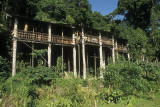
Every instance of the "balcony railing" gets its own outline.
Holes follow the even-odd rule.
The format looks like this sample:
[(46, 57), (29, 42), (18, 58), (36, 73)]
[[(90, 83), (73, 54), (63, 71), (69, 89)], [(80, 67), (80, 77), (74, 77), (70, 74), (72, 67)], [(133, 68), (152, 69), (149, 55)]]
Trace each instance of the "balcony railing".
[[(36, 32), (27, 31), (19, 30), (17, 32), (17, 38), (23, 40), (33, 41), (38, 42), (36, 41), (41, 42), (48, 42), (48, 34), (44, 33)], [(51, 39), (51, 43), (67, 44), (72, 44), (73, 43), (72, 38), (73, 37), (63, 37), (63, 38), (60, 36), (56, 35), (52, 35)]]
[(127, 46), (118, 45), (117, 47), (117, 51), (120, 51), (127, 52)]
[(97, 37), (89, 35), (85, 35), (86, 38), (85, 41), (91, 43), (99, 44), (99, 37)]
[(102, 38), (102, 44), (109, 45), (113, 45), (112, 41), (113, 40), (108, 38), (102, 37)]

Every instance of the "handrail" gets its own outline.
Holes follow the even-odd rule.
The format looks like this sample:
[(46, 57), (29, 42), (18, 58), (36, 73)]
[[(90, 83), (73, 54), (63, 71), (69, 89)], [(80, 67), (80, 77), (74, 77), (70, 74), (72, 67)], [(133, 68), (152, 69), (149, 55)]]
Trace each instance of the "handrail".
[[(48, 34), (44, 33), (36, 32), (29, 31), (17, 30), (17, 37), (18, 39), (22, 39), (34, 41), (44, 42), (48, 42)], [(56, 35), (52, 35), (51, 40), (50, 42), (57, 43), (72, 44), (72, 37), (63, 37), (63, 40), (61, 36)]]
[(99, 37), (90, 35), (85, 35), (86, 39), (85, 40), (86, 42), (97, 43), (98, 45), (99, 41)]
[(102, 37), (102, 43), (105, 44), (109, 45), (113, 45), (112, 39), (108, 38)]
[(118, 45), (117, 48), (118, 51), (127, 51), (127, 46)]

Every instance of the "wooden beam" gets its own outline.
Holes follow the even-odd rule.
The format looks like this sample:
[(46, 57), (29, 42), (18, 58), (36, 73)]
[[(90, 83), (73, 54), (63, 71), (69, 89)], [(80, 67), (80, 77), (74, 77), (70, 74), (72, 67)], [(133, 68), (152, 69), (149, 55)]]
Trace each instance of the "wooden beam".
[(51, 42), (50, 44), (51, 40), (51, 24), (49, 24), (48, 29), (48, 43), (49, 41), (48, 48), (48, 66), (50, 69), (51, 65)]
[(86, 79), (86, 65), (85, 52), (85, 42), (84, 31), (84, 27), (82, 27), (82, 52), (83, 66), (83, 79)]
[(13, 77), (16, 73), (16, 61), (17, 47), (17, 36), (18, 24), (18, 20), (19, 19), (15, 18), (14, 26), (14, 30), (13, 41), (13, 45), (12, 54), (13, 52), (12, 61), (12, 75)]

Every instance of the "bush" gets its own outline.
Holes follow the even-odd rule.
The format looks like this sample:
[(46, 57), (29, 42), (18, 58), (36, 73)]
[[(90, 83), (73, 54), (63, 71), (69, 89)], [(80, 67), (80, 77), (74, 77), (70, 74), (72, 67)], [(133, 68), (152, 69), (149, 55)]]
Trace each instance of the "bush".
[(4, 91), (6, 94), (7, 95), (12, 95), (14, 98), (11, 103), (15, 106), (22, 106), (26, 105), (29, 106), (33, 106), (36, 101), (37, 97), (38, 99), (38, 94), (36, 93), (36, 89), (44, 85), (50, 85), (51, 81), (53, 83), (55, 83), (55, 81), (58, 76), (53, 70), (47, 67), (41, 66), (39, 66), (35, 68), (28, 66), (28, 67), (24, 68), (26, 67), (21, 68), (20, 72), (19, 72), (13, 77), (9, 78), (6, 82), (4, 86)]
[(148, 84), (147, 80), (142, 77), (143, 70), (144, 69), (136, 64), (136, 63), (124, 61), (116, 64), (110, 64), (107, 66), (105, 76), (104, 75), (105, 85), (106, 87), (110, 87), (114, 89), (115, 90), (119, 89), (122, 90), (125, 95), (129, 95), (134, 93), (132, 92), (138, 91), (138, 92), (140, 91), (145, 92), (149, 91)]
[(0, 83), (2, 83), (6, 80), (7, 80), (8, 77), (9, 79), (11, 72), (11, 66), (9, 62), (7, 60), (0, 56)]

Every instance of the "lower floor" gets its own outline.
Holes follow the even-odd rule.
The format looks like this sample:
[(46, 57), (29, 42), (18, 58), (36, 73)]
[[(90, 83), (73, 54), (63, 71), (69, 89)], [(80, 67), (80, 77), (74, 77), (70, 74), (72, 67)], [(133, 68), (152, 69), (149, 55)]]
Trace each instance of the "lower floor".
[[(124, 56), (128, 61), (128, 55), (127, 53), (117, 52), (112, 48), (108, 47), (103, 47), (92, 45), (84, 44), (80, 44), (73, 46), (66, 46), (53, 44), (47, 45), (49, 44), (34, 43), (21, 41), (17, 41), (16, 54), (16, 60), (21, 61), (27, 62), (29, 64), (34, 67), (38, 66), (38, 64), (39, 64), (43, 65), (47, 67), (47, 66), (56, 68), (57, 66), (61, 67), (56, 69), (57, 70), (64, 73), (65, 72), (73, 72), (75, 77), (82, 77), (85, 79), (88, 73), (95, 76), (95, 78), (101, 76), (103, 77), (103, 74), (100, 73), (100, 68), (106, 68), (104, 67), (110, 63), (110, 62), (114, 62), (114, 58), (116, 61), (119, 57)], [(86, 73), (86, 75), (83, 74)]]

